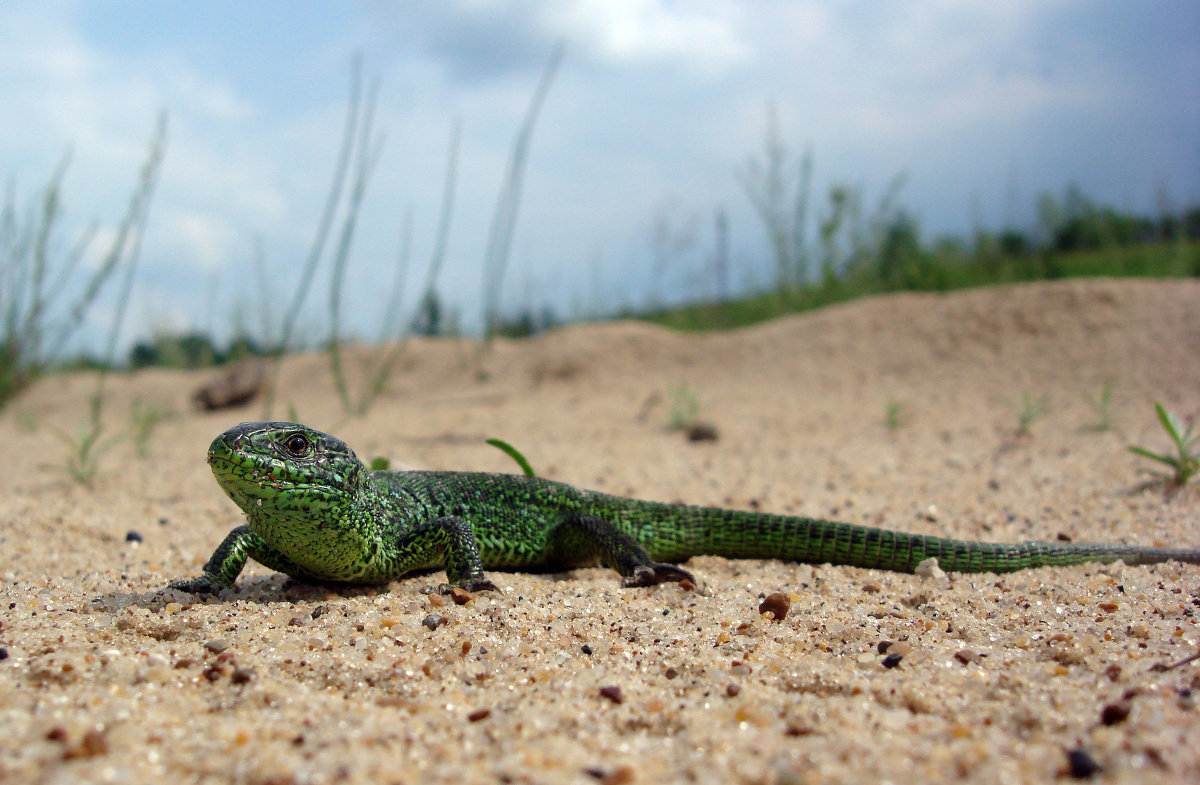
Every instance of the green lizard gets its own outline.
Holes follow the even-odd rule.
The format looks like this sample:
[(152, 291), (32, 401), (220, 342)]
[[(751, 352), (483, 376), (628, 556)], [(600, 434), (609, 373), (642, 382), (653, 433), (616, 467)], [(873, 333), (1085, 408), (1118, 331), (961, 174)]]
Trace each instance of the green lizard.
[(618, 570), (625, 586), (645, 586), (667, 581), (695, 580), (686, 570), (669, 563), (702, 554), (851, 565), (912, 572), (922, 560), (935, 557), (943, 569), (965, 572), (1004, 572), (1033, 567), (1122, 560), (1132, 565), (1176, 560), (1200, 565), (1200, 549), (1173, 549), (1101, 544), (1031, 542), (1004, 544), (965, 541), (807, 518), (634, 500), (586, 490), (540, 478), (502, 474), (429, 471), (368, 471), (343, 441), (295, 423), (259, 422), (240, 424), (214, 439), (207, 458), (220, 485), (245, 513), (248, 522), (232, 530), (205, 565), (201, 577), (172, 583), (170, 587), (196, 593), (213, 592), (232, 585), (248, 558), (300, 579), (366, 584), (383, 583), (418, 569), (444, 568), (450, 585), (473, 590), (496, 589), (482, 569), (563, 568), (603, 563)]

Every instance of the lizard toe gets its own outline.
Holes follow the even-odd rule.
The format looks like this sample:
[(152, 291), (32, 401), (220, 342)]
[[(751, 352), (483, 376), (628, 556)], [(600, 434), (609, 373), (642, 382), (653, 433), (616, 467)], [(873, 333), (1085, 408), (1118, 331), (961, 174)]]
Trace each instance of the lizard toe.
[(674, 565), (659, 563), (651, 563), (635, 567), (632, 575), (626, 576), (621, 584), (625, 587), (636, 587), (651, 586), (666, 582), (678, 582), (686, 580), (695, 583), (694, 577), (687, 571)]

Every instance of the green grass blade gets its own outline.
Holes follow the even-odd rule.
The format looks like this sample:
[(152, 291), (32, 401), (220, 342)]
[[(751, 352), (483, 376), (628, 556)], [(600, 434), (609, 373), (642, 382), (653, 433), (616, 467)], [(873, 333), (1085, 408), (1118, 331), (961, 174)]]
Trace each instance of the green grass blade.
[(537, 476), (534, 471), (522, 453), (510, 444), (498, 438), (491, 438), (486, 440), (486, 443), (501, 450), (511, 457), (520, 467), (525, 475), (531, 477)]

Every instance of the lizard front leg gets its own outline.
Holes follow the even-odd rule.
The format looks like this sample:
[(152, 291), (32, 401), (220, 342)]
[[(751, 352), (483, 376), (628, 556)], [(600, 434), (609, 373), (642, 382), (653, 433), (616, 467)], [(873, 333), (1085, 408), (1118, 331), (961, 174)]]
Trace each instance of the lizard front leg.
[(453, 516), (444, 516), (417, 526), (405, 533), (397, 543), (394, 556), (398, 575), (409, 570), (440, 563), (444, 565), (448, 584), (439, 587), (440, 593), (447, 593), (451, 587), (461, 587), (469, 591), (498, 590), (495, 584), (484, 575), (477, 541), (473, 530), (468, 522), (461, 518)]
[(591, 515), (571, 515), (552, 528), (548, 538), (548, 549), (554, 560), (565, 564), (578, 563), (597, 558), (617, 570), (623, 577), (622, 585), (626, 587), (649, 586), (664, 582), (688, 580), (695, 584), (693, 576), (685, 570), (674, 565), (654, 562), (644, 547), (631, 536), (620, 530), (609, 521)]
[(271, 569), (296, 577), (304, 577), (310, 573), (268, 545), (245, 524), (233, 529), (218, 546), (203, 568), (202, 574), (199, 578), (182, 580), (171, 583), (168, 588), (200, 594), (214, 593), (232, 585), (244, 567), (247, 558), (252, 558)]

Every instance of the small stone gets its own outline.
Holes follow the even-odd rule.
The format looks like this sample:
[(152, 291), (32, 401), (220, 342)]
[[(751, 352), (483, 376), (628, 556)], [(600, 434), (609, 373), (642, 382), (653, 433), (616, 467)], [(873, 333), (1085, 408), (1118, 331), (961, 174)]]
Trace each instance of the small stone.
[(879, 583), (873, 582), (862, 585), (862, 590), (866, 593), (871, 594), (878, 593), (882, 591), (882, 587)]
[(633, 767), (628, 765), (618, 767), (600, 778), (603, 785), (628, 785), (636, 780), (636, 773)]
[(0, 647), (0, 661), (6, 660), (9, 656), (9, 651), (5, 647)]
[(955, 653), (954, 658), (964, 665), (973, 664), (978, 664), (983, 660), (983, 655), (970, 649), (962, 649)]
[(677, 678), (679, 674), (677, 670), (673, 667), (668, 667), (664, 673), (665, 678), (670, 679), (668, 680)]
[(64, 758), (67, 759), (97, 756), (107, 754), (109, 750), (106, 733), (97, 729), (92, 729), (85, 734), (79, 745), (70, 748), (64, 751)]
[(130, 542), (139, 543), (143, 541), (143, 536), (135, 530), (128, 530), (125, 535), (125, 541)]
[(702, 422), (696, 422), (688, 426), (686, 433), (688, 440), (693, 442), (704, 441), (716, 441), (719, 437), (719, 432), (714, 424)]
[(310, 615), (313, 620), (316, 620), (330, 611), (330, 605), (321, 605), (313, 609)]
[(1116, 611), (1119, 607), (1118, 603), (1114, 602), (1105, 602), (1098, 605), (1099, 608), (1107, 613), (1112, 613)]
[(732, 698), (737, 696), (740, 692), (741, 688), (738, 684), (734, 683), (728, 683), (725, 689), (726, 696)]
[(430, 614), (422, 620), (422, 624), (430, 630), (436, 630), (437, 627), (445, 623), (445, 617), (434, 614)]
[(228, 643), (222, 640), (217, 639), (208, 641), (203, 645), (210, 653), (219, 654), (228, 648)]
[(758, 610), (760, 614), (771, 612), (775, 621), (781, 621), (786, 617), (790, 607), (790, 599), (788, 595), (780, 592), (774, 592), (767, 596), (760, 604)]
[(1125, 721), (1130, 713), (1133, 705), (1127, 700), (1121, 700), (1104, 706), (1101, 711), (1100, 720), (1103, 725), (1108, 726), (1116, 725)]
[(430, 604), (435, 607), (444, 607), (445, 603), (445, 597), (436, 593), (427, 594), (427, 598)]
[(945, 578), (946, 574), (940, 567), (936, 557), (931, 557), (919, 562), (913, 572), (921, 578), (931, 578), (938, 579)]
[(209, 667), (204, 670), (202, 675), (210, 682), (214, 682), (220, 679), (222, 675), (221, 669), (217, 667)]
[(587, 644), (583, 644), (580, 648), (581, 652), (586, 655), (591, 655), (593, 652), (592, 648)]
[(305, 622), (301, 618), (297, 617), (292, 617), (287, 624), (290, 626), (295, 626), (300, 627), (304, 626)]
[(468, 721), (473, 723), (478, 722), (490, 716), (491, 712), (491, 708), (483, 708), (472, 711), (467, 717)]
[(1101, 771), (1103, 767), (1081, 746), (1067, 751), (1068, 766), (1067, 773), (1072, 777), (1078, 779), (1090, 778)]
[(253, 669), (247, 668), (239, 668), (234, 670), (231, 676), (231, 682), (234, 684), (247, 684), (255, 678), (255, 673)]
[(888, 649), (893, 643), (893, 641), (887, 640), (883, 640), (878, 643), (876, 648), (878, 653), (881, 655), (887, 654)]
[(458, 605), (464, 605), (476, 599), (474, 594), (460, 587), (451, 587), (449, 595), (453, 602)]
[(886, 655), (882, 661), (883, 667), (890, 669), (897, 667), (901, 662), (903, 658), (903, 655), (895, 653)]
[(607, 699), (616, 704), (620, 704), (623, 703), (623, 697), (621, 689), (619, 686), (611, 685), (602, 687), (599, 690), (599, 695), (602, 697)]
[(61, 726), (55, 726), (46, 733), (45, 738), (48, 740), (58, 742), (62, 742), (66, 741), (68, 734), (65, 728)]

